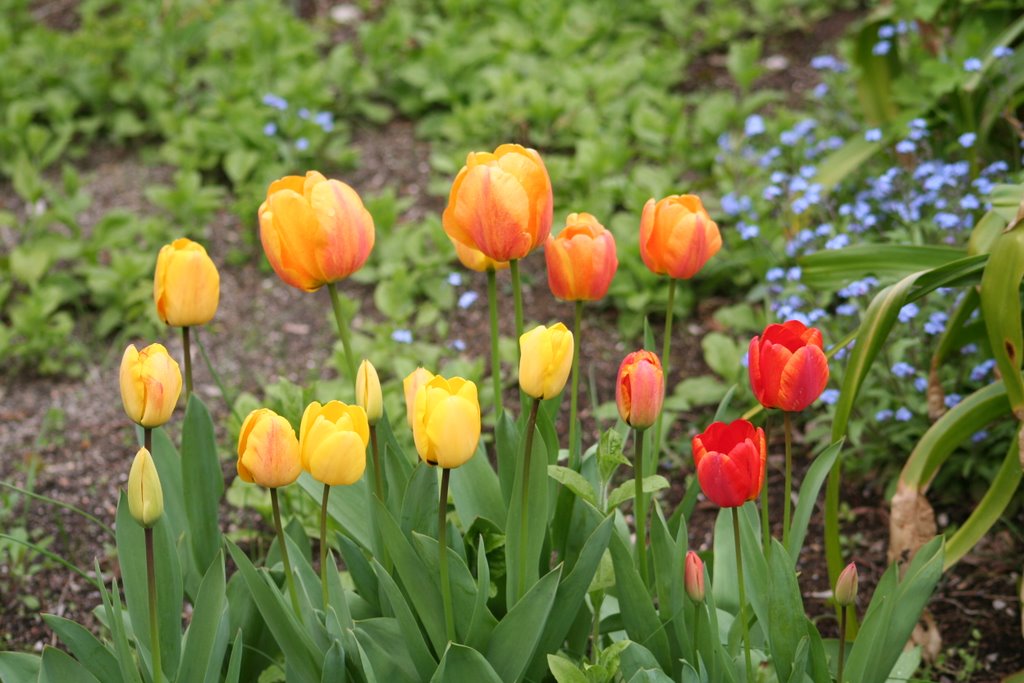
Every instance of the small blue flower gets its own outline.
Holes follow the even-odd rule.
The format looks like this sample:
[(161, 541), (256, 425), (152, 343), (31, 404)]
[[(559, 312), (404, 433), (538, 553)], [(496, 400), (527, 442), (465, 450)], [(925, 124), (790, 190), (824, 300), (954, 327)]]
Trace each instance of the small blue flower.
[(272, 93), (268, 93), (263, 96), (262, 101), (263, 104), (272, 108), (277, 109), (282, 111), (288, 109), (288, 102), (283, 98)]
[(309, 109), (305, 107), (301, 107), (297, 112), (297, 114), (300, 118), (305, 120), (310, 118), (311, 113)]
[(295, 148), (299, 151), (306, 151), (309, 147), (309, 143), (308, 139), (304, 137), (299, 137), (295, 142)]
[(980, 71), (983, 65), (981, 59), (974, 57), (964, 60), (963, 67), (964, 71), (969, 72), (976, 72)]
[(782, 195), (782, 189), (775, 185), (769, 185), (763, 190), (762, 195), (763, 199), (767, 201), (771, 201), (778, 198)]
[(891, 370), (894, 375), (899, 378), (905, 378), (913, 376), (916, 372), (915, 368), (906, 362), (900, 361), (892, 366)]
[(894, 412), (890, 409), (885, 409), (878, 411), (875, 415), (875, 420), (879, 422), (883, 422), (892, 419)]
[(820, 99), (824, 97), (828, 93), (829, 89), (828, 85), (824, 83), (818, 83), (812, 90), (812, 94), (815, 98)]
[(276, 123), (272, 122), (269, 122), (264, 125), (263, 130), (263, 134), (268, 137), (276, 135), (278, 128)]
[(913, 303), (908, 303), (902, 307), (898, 315), (899, 322), (908, 323), (918, 315), (919, 311), (919, 307)]
[(879, 142), (882, 138), (882, 133), (881, 129), (877, 128), (873, 128), (866, 131), (864, 136), (866, 141), (871, 142)]
[(466, 350), (466, 344), (462, 339), (458, 339), (458, 338), (451, 341), (451, 347), (457, 351), (462, 352)]
[(967, 194), (961, 198), (959, 203), (961, 208), (965, 210), (977, 210), (981, 205), (978, 199), (972, 194)]
[(836, 313), (843, 316), (852, 316), (856, 314), (858, 310), (856, 304), (849, 302), (838, 305), (836, 308)]
[(768, 282), (774, 282), (782, 279), (785, 275), (785, 270), (780, 267), (773, 267), (767, 271), (765, 277)]
[(813, 58), (810, 63), (811, 67), (817, 70), (828, 71), (834, 71), (839, 72), (845, 70), (845, 65), (833, 55), (820, 55)]
[(890, 41), (886, 40), (881, 40), (873, 46), (872, 53), (877, 56), (883, 56), (888, 54), (891, 49), (891, 45)]
[(410, 344), (413, 340), (413, 336), (411, 331), (407, 329), (395, 329), (391, 335), (391, 339), (396, 342), (406, 344)]
[(922, 130), (928, 128), (928, 123), (926, 119), (919, 117), (912, 119), (909, 123), (909, 128), (914, 129)]
[(462, 275), (457, 272), (453, 272), (448, 275), (447, 279), (447, 283), (454, 287), (459, 287), (462, 283)]
[(823, 309), (819, 308), (811, 310), (808, 314), (808, 319), (813, 323), (825, 317), (826, 313)]
[(992, 163), (985, 167), (981, 172), (982, 175), (992, 175), (1002, 173), (1006, 173), (1009, 169), (1008, 164), (1004, 161), (1000, 160)]
[(902, 422), (906, 422), (912, 419), (913, 415), (909, 409), (905, 407), (900, 407), (896, 412), (894, 416), (894, 420)]
[(928, 381), (925, 377), (921, 376), (916, 378), (914, 382), (915, 389), (919, 392), (923, 393), (927, 390), (928, 386)]
[(478, 299), (479, 295), (476, 291), (467, 291), (460, 295), (458, 302), (459, 308), (465, 309), (469, 307)]
[(829, 250), (835, 250), (845, 248), (849, 243), (849, 237), (845, 234), (839, 234), (826, 242), (825, 248)]
[(877, 34), (879, 39), (889, 39), (895, 36), (896, 30), (894, 26), (889, 24), (886, 24), (879, 27)]
[(957, 227), (960, 223), (960, 218), (958, 215), (944, 211), (940, 211), (935, 214), (934, 219), (936, 223), (942, 228), (948, 230)]
[(741, 223), (739, 227), (740, 235), (743, 240), (749, 240), (759, 236), (759, 225), (749, 225)]
[(995, 366), (995, 362), (992, 358), (981, 363), (973, 368), (970, 373), (970, 378), (972, 381), (979, 382), (985, 379)]
[(786, 279), (789, 281), (798, 281), (801, 279), (802, 273), (800, 266), (793, 266), (786, 271)]
[(757, 114), (752, 114), (745, 119), (744, 132), (747, 137), (753, 137), (764, 133), (766, 129), (763, 117)]
[(996, 46), (992, 51), (992, 57), (999, 59), (1007, 58), (1013, 54), (1013, 49), (1007, 46)]
[(973, 146), (976, 140), (977, 136), (974, 132), (968, 132), (963, 134), (958, 137), (958, 141), (961, 146), (965, 148), (969, 148)]
[(780, 142), (786, 146), (793, 146), (799, 141), (801, 136), (794, 130), (786, 130), (780, 136)]
[(947, 313), (941, 312), (933, 312), (924, 326), (925, 332), (930, 335), (935, 335), (940, 334), (945, 330), (945, 326), (948, 318)]
[(329, 112), (324, 111), (316, 114), (314, 118), (314, 122), (321, 127), (324, 132), (331, 132), (334, 128), (334, 123), (333, 114)]
[(988, 438), (988, 432), (985, 430), (980, 430), (974, 433), (971, 438), (971, 441), (976, 444), (981, 442)]
[(916, 151), (916, 144), (912, 140), (906, 139), (898, 142), (895, 148), (896, 152), (902, 154), (910, 154)]
[(978, 348), (977, 344), (970, 343), (961, 347), (960, 351), (961, 355), (972, 355), (978, 352)]
[(951, 393), (944, 398), (944, 403), (947, 408), (952, 408), (958, 404), (962, 399), (961, 395), (955, 393)]
[(833, 405), (839, 400), (839, 390), (832, 388), (823, 391), (820, 396), (820, 400), (827, 405)]

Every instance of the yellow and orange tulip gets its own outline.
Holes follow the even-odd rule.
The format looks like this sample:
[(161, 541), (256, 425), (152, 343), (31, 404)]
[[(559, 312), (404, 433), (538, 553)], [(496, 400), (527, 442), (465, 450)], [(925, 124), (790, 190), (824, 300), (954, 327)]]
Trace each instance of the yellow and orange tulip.
[(559, 299), (569, 301), (594, 301), (603, 298), (607, 292), (618, 266), (615, 240), (611, 233), (600, 224), (595, 217), (587, 213), (574, 213), (567, 216), (565, 228), (555, 237), (549, 237), (546, 242), (545, 249), (549, 286), (554, 296)]
[(120, 366), (119, 379), (122, 402), (125, 411), (131, 420), (146, 428), (157, 428), (169, 421), (175, 407), (182, 388), (182, 379), (178, 364), (172, 359), (163, 345), (154, 342), (140, 351), (133, 345), (129, 345), (124, 352)]
[(416, 399), (419, 388), (425, 385), (432, 380), (435, 376), (434, 374), (422, 367), (419, 367), (403, 379), (403, 390), (407, 411), (407, 422), (410, 428), (414, 428)]
[(564, 324), (558, 323), (550, 327), (540, 325), (520, 336), (520, 354), (519, 377), (520, 386), (525, 393), (537, 399), (548, 399), (558, 395), (564, 387), (572, 365), (574, 345), (573, 335)]
[(154, 462), (150, 453), (146, 448), (141, 448), (137, 453), (134, 459), (129, 474), (127, 495), (130, 514), (142, 526), (146, 528), (152, 527), (163, 514), (164, 506), (161, 483)]
[(654, 273), (678, 279), (688, 279), (697, 274), (708, 260), (718, 252), (723, 242), (716, 223), (711, 218), (696, 195), (674, 195), (656, 201), (652, 198), (644, 206), (640, 228), (640, 252), (645, 265)]
[(285, 418), (265, 407), (251, 412), (244, 421), (240, 432), (237, 450), (238, 457), (237, 466), (238, 475), (245, 481), (269, 488), (277, 488), (293, 483), (298, 477), (302, 469), (298, 439), (291, 425)]
[(454, 239), (449, 238), (455, 249), (457, 258), (468, 269), (478, 272), (485, 272), (489, 270), (501, 270), (510, 268), (508, 261), (499, 262), (489, 258), (480, 251), (474, 247), (460, 242)]
[(181, 238), (161, 248), (157, 260), (154, 277), (154, 299), (158, 315), (162, 321), (169, 325), (183, 327), (202, 325), (210, 321), (216, 313), (219, 301), (219, 272), (203, 246), (189, 239)]

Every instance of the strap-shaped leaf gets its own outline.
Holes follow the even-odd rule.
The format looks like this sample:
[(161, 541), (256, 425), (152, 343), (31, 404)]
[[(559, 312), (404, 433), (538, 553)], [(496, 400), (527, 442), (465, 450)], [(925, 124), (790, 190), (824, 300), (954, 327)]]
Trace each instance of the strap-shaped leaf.
[(883, 278), (900, 278), (927, 268), (935, 268), (952, 262), (964, 256), (963, 249), (945, 246), (901, 245), (875, 245), (854, 246), (836, 250), (824, 250), (800, 258), (801, 280), (809, 286), (835, 288), (868, 274)]
[(539, 580), (505, 616), (494, 629), (490, 638), (486, 655), (487, 660), (505, 683), (514, 683), (520, 679), (532, 659), (543, 632), (543, 626), (548, 620), (561, 576), (561, 567), (557, 567)]
[(981, 306), (992, 352), (1006, 384), (1007, 396), (1017, 419), (1024, 419), (1024, 380), (1020, 373), (1024, 343), (1021, 320), (1020, 287), (1024, 274), (1024, 223), (1019, 223), (997, 239), (982, 276), (981, 291)]
[(188, 523), (192, 553), (198, 573), (205, 574), (221, 548), (221, 534), (218, 523), (219, 517), (219, 507), (224, 488), (223, 474), (217, 452), (212, 419), (204, 403), (193, 393), (189, 398), (182, 427), (181, 468), (184, 500), (189, 503), (184, 507)]
[(482, 440), (475, 454), (466, 463), (452, 471), (450, 477), (450, 488), (463, 528), (468, 529), (476, 519), (482, 517), (502, 529), (506, 520), (507, 508), (503, 506), (499, 479), (488, 459)]
[(179, 672), (179, 681), (195, 681), (210, 680), (209, 672), (215, 672), (213, 679), (218, 678), (223, 666), (226, 642), (218, 642), (217, 633), (226, 614), (226, 586), (223, 556), (219, 550), (210, 564), (199, 590), (192, 619), (186, 634)]
[[(43, 618), (46, 623), (58, 636), (68, 648), (71, 653), (82, 663), (89, 672), (101, 681), (119, 681), (121, 678), (117, 660), (113, 653), (95, 637), (92, 633), (76, 622), (51, 614), (44, 614)], [(2, 674), (2, 667), (0, 667), (0, 680), (5, 680)]]
[(789, 543), (786, 547), (794, 567), (806, 536), (808, 525), (818, 496), (828, 474), (831, 470), (842, 449), (843, 442), (840, 441), (829, 446), (816, 456), (802, 482), (799, 491), (799, 498), (791, 522), (789, 538)]
[(56, 648), (47, 646), (43, 651), (38, 679), (38, 683), (66, 683), (72, 681), (76, 683), (101, 683), (98, 679), (94, 676), (81, 664), (66, 653)]
[(503, 683), (501, 679), (481, 653), (467, 646), (450, 643), (430, 683), (461, 683), (469, 681), (476, 683)]

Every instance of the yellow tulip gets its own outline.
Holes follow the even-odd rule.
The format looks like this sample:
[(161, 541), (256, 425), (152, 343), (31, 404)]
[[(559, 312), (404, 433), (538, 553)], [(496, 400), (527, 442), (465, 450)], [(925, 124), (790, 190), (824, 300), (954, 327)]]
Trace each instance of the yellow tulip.
[(524, 392), (537, 399), (548, 399), (558, 395), (563, 389), (571, 369), (573, 353), (573, 336), (563, 323), (558, 323), (549, 328), (542, 324), (520, 336), (520, 357), (519, 376), (520, 386)]
[(183, 327), (206, 324), (215, 316), (219, 300), (219, 273), (203, 246), (191, 240), (182, 238), (162, 247), (158, 255), (154, 278), (154, 299), (159, 317), (168, 325)]
[(147, 429), (163, 425), (170, 419), (181, 391), (182, 380), (178, 364), (171, 358), (164, 346), (155, 342), (138, 352), (134, 345), (129, 345), (125, 350), (120, 367), (119, 380), (123, 406), (130, 419)]
[(476, 384), (458, 376), (450, 379), (436, 376), (417, 390), (413, 426), (415, 444), (420, 457), (429, 464), (449, 469), (461, 466), (475, 453), (479, 441), (481, 429), (481, 415)]
[(458, 260), (468, 269), (479, 272), (485, 272), (489, 270), (503, 270), (509, 268), (509, 261), (499, 262), (490, 258), (474, 247), (450, 238), (455, 249)]
[(129, 474), (127, 495), (130, 513), (141, 526), (148, 528), (153, 526), (163, 514), (164, 507), (161, 484), (155, 464), (149, 451), (145, 448), (141, 448), (137, 453), (133, 461)]
[(382, 392), (379, 377), (374, 366), (369, 361), (364, 359), (358, 369), (356, 377), (356, 403), (364, 409), (369, 425), (375, 425), (383, 415), (383, 405)]
[(266, 408), (262, 408), (253, 411), (246, 417), (239, 436), (237, 470), (239, 475), (244, 481), (270, 488), (282, 487), (295, 482), (302, 469), (298, 440), (293, 428), (285, 418)]
[(338, 401), (331, 401), (323, 405), (314, 401), (307, 406), (301, 421), (299, 446), (303, 468), (319, 481), (330, 486), (350, 485), (359, 480), (365, 470), (366, 460), (366, 448), (369, 441), (369, 429), (366, 413), (361, 406), (350, 406)]
[(419, 367), (403, 379), (403, 390), (407, 411), (407, 421), (410, 429), (414, 427), (415, 413), (415, 404), (417, 393), (420, 387), (426, 384), (436, 376), (434, 374), (422, 367)]

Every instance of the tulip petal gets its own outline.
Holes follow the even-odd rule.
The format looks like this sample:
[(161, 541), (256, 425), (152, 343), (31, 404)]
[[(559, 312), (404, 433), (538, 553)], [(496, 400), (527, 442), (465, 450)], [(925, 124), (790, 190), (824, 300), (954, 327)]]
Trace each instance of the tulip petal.
[(355, 432), (347, 431), (335, 431), (319, 443), (311, 455), (308, 470), (315, 479), (331, 486), (350, 485), (356, 482), (363, 475), (366, 464), (366, 446)]
[(530, 209), (529, 196), (518, 178), (494, 166), (476, 166), (469, 169), (463, 178), (458, 196), (455, 200), (453, 220), (465, 226), (471, 241), (487, 256), (497, 261), (507, 261), (527, 256), (532, 246), (532, 236), (529, 232), (530, 222)]
[(785, 410), (794, 412), (803, 410), (819, 397), (827, 384), (829, 376), (827, 359), (823, 351), (815, 346), (805, 346), (797, 351), (784, 365), (781, 373), (778, 400), (779, 406)]
[(474, 405), (457, 395), (445, 399), (436, 406), (427, 424), (427, 435), (437, 456), (437, 465), (446, 468), (459, 467), (472, 457), (479, 443), (480, 431), (480, 420), (478, 411)]
[(721, 507), (740, 507), (747, 499), (747, 492), (749, 485), (748, 475), (728, 456), (714, 451), (703, 458), (697, 468), (698, 479), (702, 489), (707, 497), (713, 502)]

